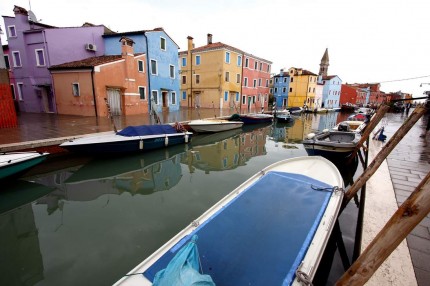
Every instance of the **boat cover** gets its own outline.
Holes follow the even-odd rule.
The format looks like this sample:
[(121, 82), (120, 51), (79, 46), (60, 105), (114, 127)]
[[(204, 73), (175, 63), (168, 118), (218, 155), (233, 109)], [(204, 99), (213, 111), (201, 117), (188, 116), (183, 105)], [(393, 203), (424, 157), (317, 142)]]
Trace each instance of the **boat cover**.
[(203, 273), (210, 275), (217, 285), (290, 285), (294, 279), (296, 270), (303, 259), (324, 213), (331, 196), (332, 186), (304, 175), (272, 171), (267, 173), (199, 226), (189, 235), (185, 237), (167, 252), (142, 274), (152, 282), (156, 273), (165, 268), (178, 251), (185, 243), (189, 242), (194, 234), (199, 234), (199, 250)]
[(118, 135), (130, 137), (133, 136), (157, 135), (164, 134), (176, 134), (177, 132), (175, 128), (170, 125), (166, 124), (164, 125), (149, 125), (133, 126), (129, 126), (116, 133)]
[(180, 250), (167, 266), (166, 268), (158, 272), (155, 277), (153, 282), (153, 286), (188, 286), (192, 285), (205, 286), (216, 286), (209, 275), (200, 274), (199, 271), (200, 267), (198, 249), (196, 243), (198, 236), (194, 235), (190, 242)]

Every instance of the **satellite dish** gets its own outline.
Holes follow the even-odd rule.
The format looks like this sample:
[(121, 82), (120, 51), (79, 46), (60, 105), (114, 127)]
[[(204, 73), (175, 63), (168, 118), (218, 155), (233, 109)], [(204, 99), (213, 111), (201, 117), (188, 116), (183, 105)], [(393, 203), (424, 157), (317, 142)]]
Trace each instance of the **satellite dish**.
[(37, 23), (38, 21), (35, 14), (30, 9), (28, 12), (29, 17), (28, 15), (29, 21), (31, 21)]

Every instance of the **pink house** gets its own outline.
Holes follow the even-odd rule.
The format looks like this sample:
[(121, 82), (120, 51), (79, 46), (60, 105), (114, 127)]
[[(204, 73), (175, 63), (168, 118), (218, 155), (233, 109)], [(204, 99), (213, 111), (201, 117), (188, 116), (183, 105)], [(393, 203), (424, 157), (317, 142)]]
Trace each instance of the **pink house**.
[(247, 53), (245, 52), (243, 62), (242, 87), (241, 112), (259, 112), (262, 110), (268, 110), (269, 90), (269, 86), (271, 66), (272, 62)]

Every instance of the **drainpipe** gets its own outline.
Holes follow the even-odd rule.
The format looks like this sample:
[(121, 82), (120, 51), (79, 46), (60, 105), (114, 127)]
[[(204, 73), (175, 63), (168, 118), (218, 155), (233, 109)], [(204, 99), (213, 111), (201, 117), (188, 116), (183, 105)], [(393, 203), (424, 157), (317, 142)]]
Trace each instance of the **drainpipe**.
[(93, 95), (94, 105), (96, 120), (98, 118), (97, 103), (95, 93), (94, 75), (94, 67), (92, 67), (91, 74), (92, 91)]
[(241, 78), (240, 89), (239, 106), (239, 114), (241, 114), (242, 99), (243, 93), (242, 95), (243, 89), (243, 81), (244, 69), (245, 53), (242, 53), (242, 59), (241, 74), (242, 72)]
[(146, 48), (146, 53), (147, 71), (147, 76), (148, 94), (148, 104), (149, 110), (147, 111), (151, 111), (153, 108), (151, 104), (151, 100), (152, 94), (150, 82), (150, 67), (149, 52), (148, 39), (144, 31), (143, 33), (144, 38), (145, 36)]

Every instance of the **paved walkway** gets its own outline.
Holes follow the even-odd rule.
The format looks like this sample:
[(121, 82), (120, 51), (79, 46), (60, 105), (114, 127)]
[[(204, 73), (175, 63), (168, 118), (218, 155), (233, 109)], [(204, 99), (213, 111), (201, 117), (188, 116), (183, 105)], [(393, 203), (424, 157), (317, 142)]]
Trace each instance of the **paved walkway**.
[[(425, 138), (420, 138), (420, 134), (424, 131), (426, 125), (427, 115), (424, 115), (407, 134), (388, 157), (387, 162), (396, 197), (397, 202), (399, 206), (404, 202), (427, 174), (430, 170), (430, 134)], [(421, 286), (430, 285), (430, 214), (428, 214), (421, 222), (407, 237), (407, 241), (418, 284)], [(384, 134), (388, 136), (387, 141), (397, 131), (406, 118), (406, 115), (394, 114), (387, 114), (387, 123)]]
[[(18, 118), (19, 126), (15, 128), (0, 129), (0, 151), (8, 151), (6, 147), (16, 146), (24, 142), (38, 140), (45, 141), (54, 138), (68, 138), (80, 135), (113, 130), (111, 121), (106, 118), (93, 118), (62, 115), (21, 113)], [(406, 199), (430, 169), (430, 135), (424, 139), (419, 137), (425, 126), (425, 119), (420, 119), (388, 157), (387, 162), (397, 201), (399, 205)], [(420, 286), (430, 285), (430, 214), (416, 227), (408, 237), (407, 241), (417, 281)], [(225, 111), (185, 109), (178, 112), (173, 112), (160, 115), (162, 122), (173, 122), (193, 119), (228, 116), (237, 112), (233, 110)], [(148, 115), (144, 116), (139, 115), (117, 118), (115, 124), (118, 129), (131, 125), (138, 125), (150, 123), (151, 119)], [(406, 117), (399, 114), (387, 114), (385, 132), (389, 139), (401, 125)]]

